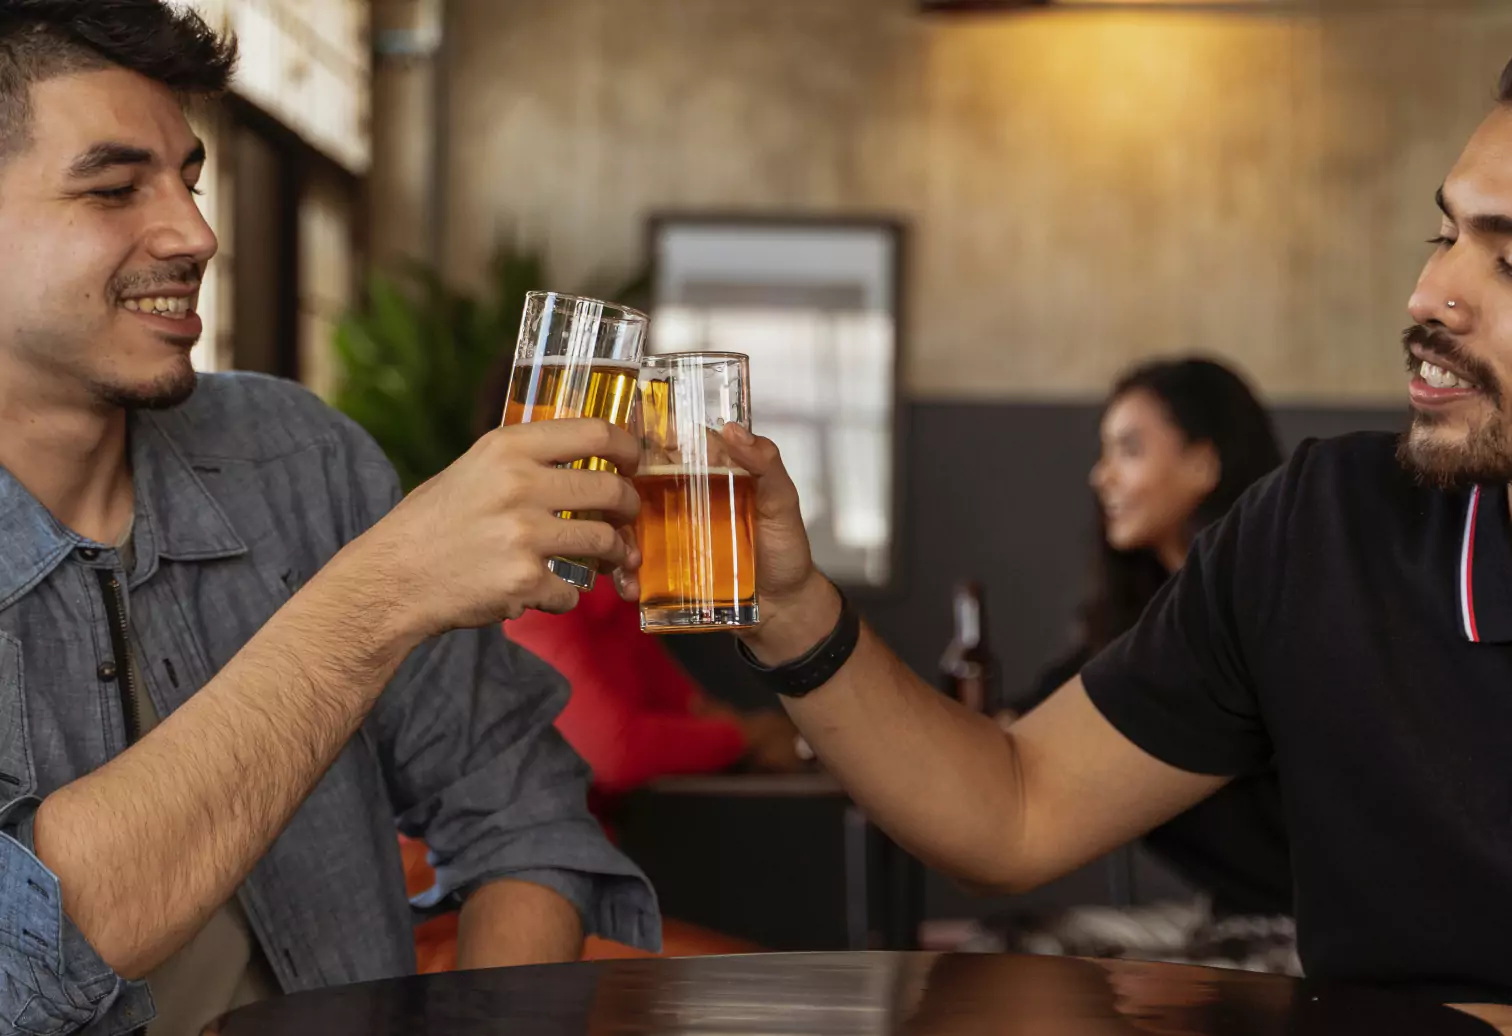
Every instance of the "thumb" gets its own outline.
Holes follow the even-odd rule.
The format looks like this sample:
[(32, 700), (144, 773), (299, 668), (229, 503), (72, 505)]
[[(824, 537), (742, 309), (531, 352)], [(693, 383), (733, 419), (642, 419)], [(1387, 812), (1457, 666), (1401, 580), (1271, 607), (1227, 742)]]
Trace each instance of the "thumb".
[(543, 574), (539, 590), (536, 595), (535, 609), (550, 614), (564, 614), (573, 610), (579, 602), (580, 593), (575, 587), (553, 574), (548, 572)]
[(779, 449), (770, 439), (755, 436), (739, 424), (731, 423), (725, 426), (723, 433), (731, 458), (739, 466), (757, 478), (757, 510), (763, 517), (780, 516), (797, 508), (799, 503), (796, 487), (785, 467)]

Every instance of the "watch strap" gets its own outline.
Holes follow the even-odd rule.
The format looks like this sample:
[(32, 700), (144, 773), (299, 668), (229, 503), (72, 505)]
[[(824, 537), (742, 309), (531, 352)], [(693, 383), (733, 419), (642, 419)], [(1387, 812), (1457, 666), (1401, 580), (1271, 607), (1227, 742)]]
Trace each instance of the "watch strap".
[(801, 657), (775, 666), (767, 666), (759, 661), (744, 642), (738, 642), (738, 652), (749, 668), (768, 686), (780, 695), (790, 698), (802, 698), (828, 683), (850, 658), (859, 642), (861, 626), (860, 617), (852, 608), (842, 592), (837, 589), (841, 603), (841, 611), (835, 627), (827, 636)]

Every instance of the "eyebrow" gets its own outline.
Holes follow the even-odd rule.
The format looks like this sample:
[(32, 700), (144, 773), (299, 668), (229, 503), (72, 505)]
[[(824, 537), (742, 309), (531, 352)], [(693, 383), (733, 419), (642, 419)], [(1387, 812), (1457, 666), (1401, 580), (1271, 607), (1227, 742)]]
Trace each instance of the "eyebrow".
[[(75, 159), (69, 167), (68, 176), (73, 179), (88, 179), (110, 169), (118, 167), (139, 167), (153, 164), (156, 160), (156, 154), (150, 150), (117, 142), (103, 142), (93, 146)], [(196, 140), (195, 144), (181, 165), (181, 170), (205, 162), (207, 155), (204, 142)]]
[[(1479, 214), (1470, 217), (1463, 221), (1471, 230), (1485, 236), (1512, 237), (1512, 216), (1497, 214)], [(1435, 199), (1437, 205), (1447, 218), (1456, 223), (1461, 222), (1454, 214), (1446, 199), (1444, 190), (1441, 186), (1436, 192)]]

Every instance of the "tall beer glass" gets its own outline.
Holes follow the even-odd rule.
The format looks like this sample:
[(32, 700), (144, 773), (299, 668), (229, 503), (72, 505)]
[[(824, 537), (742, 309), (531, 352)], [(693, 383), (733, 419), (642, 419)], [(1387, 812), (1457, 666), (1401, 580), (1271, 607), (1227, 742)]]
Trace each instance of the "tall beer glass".
[(634, 481), (642, 504), (636, 534), (643, 557), (640, 598), (642, 629), (650, 633), (698, 632), (749, 627), (758, 623), (754, 542), (755, 496), (754, 479), (731, 460), (720, 430), (731, 421), (750, 429), (749, 362), (747, 356), (729, 353), (684, 353), (648, 357), (640, 373), (642, 460)]
[[(622, 428), (629, 428), (637, 393), (637, 377), (648, 321), (645, 315), (635, 310), (585, 298), (556, 293), (534, 292), (528, 294), (515, 354), (503, 423), (508, 426), (545, 420), (571, 418), (600, 418)], [(551, 558), (548, 564), (551, 572), (584, 591), (593, 588), (598, 565), (594, 559)], [(587, 458), (565, 466), (580, 469), (615, 471), (613, 464), (600, 458)], [(597, 514), (562, 512), (559, 517), (597, 519)]]

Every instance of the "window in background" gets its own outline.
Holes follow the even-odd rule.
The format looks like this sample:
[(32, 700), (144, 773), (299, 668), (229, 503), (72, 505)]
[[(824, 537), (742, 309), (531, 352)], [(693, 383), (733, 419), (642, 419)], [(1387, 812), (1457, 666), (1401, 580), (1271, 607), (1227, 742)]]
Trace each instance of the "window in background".
[(833, 578), (852, 585), (883, 587), (892, 579), (895, 533), (893, 428), (896, 403), (900, 229), (890, 223), (664, 217), (653, 223), (656, 279), (651, 344), (652, 352), (703, 350), (742, 352), (752, 356), (753, 411), (758, 431), (777, 442), (800, 493), (817, 563)]
[(353, 175), (364, 175), (370, 164), (371, 7), (368, 0), (194, 0), (192, 5), (216, 28), (235, 31), (243, 54), (233, 90), (294, 132), (314, 149), (332, 159)]
[(235, 263), (224, 271), (232, 280), (234, 305), (229, 357), (236, 369), (292, 378), (298, 373), (297, 302), (297, 237), (298, 155), (268, 120), (258, 118), (252, 125), (239, 119), (227, 151), (236, 185), (231, 224), (237, 244)]
[(198, 370), (245, 369), (297, 378), (322, 395), (333, 389), (334, 373), (330, 341), (335, 321), (356, 299), (357, 235), (355, 202), (370, 164), (371, 8), (368, 0), (175, 0), (198, 10), (214, 28), (236, 32), (243, 55), (231, 96), (196, 113), (195, 123), (210, 151), (202, 210), (221, 240), (221, 251), (207, 274), (200, 305), (207, 331), (192, 357)]

